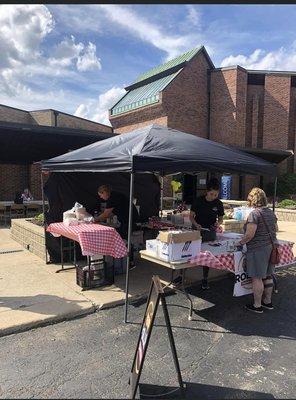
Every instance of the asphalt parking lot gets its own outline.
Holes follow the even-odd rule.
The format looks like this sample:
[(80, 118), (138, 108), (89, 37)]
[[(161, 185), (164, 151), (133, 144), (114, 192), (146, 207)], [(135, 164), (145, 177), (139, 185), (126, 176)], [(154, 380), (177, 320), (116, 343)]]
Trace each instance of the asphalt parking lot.
[[(232, 281), (228, 278), (212, 282), (210, 291), (202, 291), (196, 285), (189, 289), (194, 298), (195, 313), (192, 321), (188, 321), (187, 304), (182, 294), (171, 294), (166, 297), (183, 380), (187, 385), (186, 398), (214, 399), (219, 398), (235, 399), (258, 398), (296, 398), (295, 362), (296, 350), (295, 342), (296, 336), (295, 298), (296, 268), (292, 267), (279, 273), (279, 293), (274, 296), (275, 309), (259, 315), (246, 312), (243, 307), (248, 297), (232, 298)], [(98, 311), (94, 314), (25, 332), (2, 337), (0, 349), (1, 364), (0, 371), (0, 398), (130, 398), (128, 380), (146, 302), (140, 301), (129, 306), (129, 324), (123, 324), (123, 306)], [(144, 398), (144, 393), (153, 395), (177, 388), (178, 383), (162, 311), (159, 309), (151, 337), (141, 378), (140, 395)], [(163, 397), (181, 397), (178, 391)]]

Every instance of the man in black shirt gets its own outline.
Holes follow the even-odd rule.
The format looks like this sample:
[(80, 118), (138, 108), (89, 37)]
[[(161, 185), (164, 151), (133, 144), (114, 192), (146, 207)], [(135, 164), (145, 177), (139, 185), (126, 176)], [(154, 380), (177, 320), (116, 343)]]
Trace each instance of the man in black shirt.
[[(98, 194), (100, 198), (106, 202), (106, 207), (103, 213), (98, 216), (98, 221), (106, 221), (112, 214), (116, 215), (119, 222), (120, 222), (120, 226), (118, 230), (123, 239), (127, 239), (128, 233), (129, 206), (129, 199), (123, 194), (119, 192), (112, 191), (110, 185), (103, 185), (98, 188)], [(132, 230), (136, 230), (136, 222), (138, 222), (139, 216), (136, 208), (133, 203), (132, 213), (133, 211), (132, 224)]]
[[(106, 207), (103, 213), (100, 214), (97, 219), (99, 221), (106, 221), (112, 214), (116, 215), (120, 225), (117, 230), (123, 239), (127, 240), (128, 236), (129, 205), (129, 199), (123, 194), (119, 192), (112, 191), (110, 185), (103, 185), (98, 188), (98, 194), (100, 198), (106, 202)], [(138, 212), (136, 208), (133, 203), (132, 212), (132, 231), (137, 230), (136, 224), (139, 220)], [(134, 266), (133, 257), (133, 248), (131, 245), (130, 266)]]
[[(196, 199), (193, 203), (191, 207), (190, 214), (190, 219), (192, 223), (193, 228), (201, 231), (202, 241), (204, 242), (216, 240), (216, 230), (218, 226), (222, 224), (223, 220), (224, 210), (223, 203), (218, 199), (220, 186), (218, 179), (212, 178), (207, 184), (206, 195), (201, 196)], [(209, 289), (208, 283), (208, 279), (209, 267), (203, 266), (203, 272), (202, 289)], [(204, 228), (205, 230), (201, 229)]]

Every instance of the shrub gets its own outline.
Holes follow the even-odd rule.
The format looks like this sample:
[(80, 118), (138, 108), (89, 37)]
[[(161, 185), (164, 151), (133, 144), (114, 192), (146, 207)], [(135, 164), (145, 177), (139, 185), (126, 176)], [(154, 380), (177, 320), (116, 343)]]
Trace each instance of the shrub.
[(280, 208), (285, 208), (296, 209), (296, 201), (289, 199), (285, 199), (280, 202), (279, 202), (277, 206)]
[[(296, 174), (294, 173), (287, 173), (278, 177), (277, 188), (277, 197), (284, 198), (291, 197), (291, 198), (296, 195)], [(267, 196), (272, 197), (274, 192), (274, 183), (273, 181), (268, 183), (265, 187), (265, 191), (267, 195)]]
[(277, 192), (278, 194), (283, 196), (295, 194), (296, 188), (296, 174), (294, 173), (286, 173), (278, 178)]
[(42, 212), (41, 214), (34, 216), (33, 221), (38, 225), (43, 226), (44, 224), (44, 215)]

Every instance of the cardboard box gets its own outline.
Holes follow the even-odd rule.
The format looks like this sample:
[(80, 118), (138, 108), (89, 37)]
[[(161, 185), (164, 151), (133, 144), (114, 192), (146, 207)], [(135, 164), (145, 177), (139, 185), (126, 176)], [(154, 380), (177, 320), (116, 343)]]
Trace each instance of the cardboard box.
[(146, 251), (150, 253), (152, 254), (150, 255), (157, 257), (158, 255), (158, 240), (156, 239), (152, 239), (154, 240), (146, 240)]
[(196, 256), (200, 253), (201, 249), (201, 239), (196, 240), (189, 240), (185, 242), (177, 243), (171, 242), (173, 243), (166, 243), (162, 241), (158, 240), (158, 257), (163, 260), (168, 262), (184, 260), (185, 261), (191, 258)]
[(172, 230), (168, 231), (160, 231), (158, 237), (157, 235), (157, 239), (164, 243), (184, 243), (190, 241), (194, 241), (199, 240), (201, 239), (200, 232), (201, 231), (191, 230), (186, 231), (176, 230)]

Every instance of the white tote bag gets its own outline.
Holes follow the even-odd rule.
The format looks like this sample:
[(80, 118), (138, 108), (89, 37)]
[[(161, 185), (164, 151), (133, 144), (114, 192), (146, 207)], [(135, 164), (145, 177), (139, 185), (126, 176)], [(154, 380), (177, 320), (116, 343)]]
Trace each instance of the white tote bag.
[(234, 253), (235, 275), (235, 282), (234, 287), (233, 296), (237, 297), (253, 293), (252, 287), (252, 283), (251, 278), (248, 277), (245, 266), (246, 264), (246, 258), (245, 254), (239, 251), (235, 252)]

